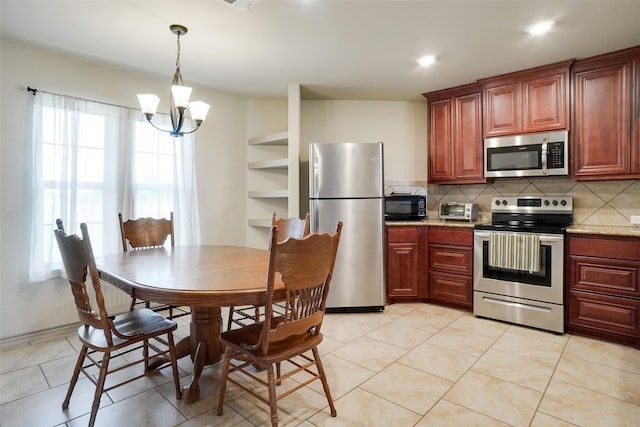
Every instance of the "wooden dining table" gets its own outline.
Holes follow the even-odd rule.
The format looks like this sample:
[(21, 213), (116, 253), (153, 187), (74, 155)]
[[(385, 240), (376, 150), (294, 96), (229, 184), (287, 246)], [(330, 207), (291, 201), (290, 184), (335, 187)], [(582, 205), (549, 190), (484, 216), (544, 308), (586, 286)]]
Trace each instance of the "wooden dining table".
[[(189, 355), (194, 363), (194, 373), (191, 384), (183, 389), (183, 398), (188, 404), (198, 399), (200, 390), (198, 382), (204, 366), (216, 363), (221, 359), (220, 335), (222, 327), (221, 306), (264, 305), (266, 294), (266, 283), (268, 267), (268, 250), (237, 246), (202, 245), (198, 246), (178, 246), (171, 248), (157, 248), (131, 251), (105, 256), (96, 260), (101, 279), (140, 299), (160, 303), (191, 306), (190, 336), (179, 341), (175, 346), (179, 358)], [(284, 299), (284, 284), (276, 282), (274, 299)]]

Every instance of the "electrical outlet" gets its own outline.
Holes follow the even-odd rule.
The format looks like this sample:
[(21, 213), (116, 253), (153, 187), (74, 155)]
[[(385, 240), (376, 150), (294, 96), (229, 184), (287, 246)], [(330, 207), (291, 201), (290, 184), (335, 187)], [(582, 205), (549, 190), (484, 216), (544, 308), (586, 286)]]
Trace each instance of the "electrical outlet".
[(631, 215), (630, 218), (630, 223), (633, 224), (640, 225), (640, 215)]

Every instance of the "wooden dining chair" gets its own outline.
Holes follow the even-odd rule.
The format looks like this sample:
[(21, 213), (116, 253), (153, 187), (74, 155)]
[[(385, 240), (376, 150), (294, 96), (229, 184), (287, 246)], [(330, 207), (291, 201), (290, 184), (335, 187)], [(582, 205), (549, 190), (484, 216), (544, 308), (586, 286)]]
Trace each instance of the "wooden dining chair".
[[(290, 237), (299, 238), (303, 237), (309, 234), (310, 224), (310, 217), (308, 212), (303, 220), (297, 217), (283, 218), (277, 218), (276, 212), (272, 212), (272, 217), (271, 226), (277, 226), (278, 232), (276, 237), (278, 241), (282, 241)], [(233, 329), (234, 325), (242, 327), (255, 322), (259, 320), (261, 315), (261, 308), (258, 306), (249, 306), (233, 307), (229, 308), (227, 324), (227, 330)], [(276, 309), (282, 308), (276, 304)]]
[[(174, 232), (174, 225), (173, 212), (170, 212), (170, 219), (162, 218), (153, 218), (147, 217), (123, 221), (122, 213), (118, 214), (121, 233), (121, 238), (123, 249), (126, 253), (129, 249), (134, 250), (142, 250), (146, 249), (164, 247), (168, 238), (170, 239), (170, 246), (175, 247)], [(167, 318), (172, 319), (191, 314), (189, 307), (185, 307), (166, 304), (155, 304), (144, 300), (140, 300), (134, 295), (132, 295), (130, 310), (134, 309), (138, 306), (143, 306), (151, 309), (157, 312), (168, 312)]]
[[(181, 399), (181, 394), (173, 334), (177, 327), (176, 323), (149, 309), (141, 309), (114, 316), (110, 315), (106, 308), (99, 277), (86, 224), (81, 223), (82, 238), (65, 233), (62, 220), (57, 219), (57, 228), (54, 232), (70, 285), (78, 315), (82, 324), (78, 330), (78, 338), (82, 344), (62, 408), (68, 408), (73, 391), (81, 371), (96, 387), (88, 426), (94, 425), (102, 394), (135, 380), (154, 373), (163, 368), (171, 366), (177, 399)], [(107, 375), (144, 363), (144, 371), (123, 379), (122, 373), (115, 375), (119, 382), (104, 387)], [(92, 308), (90, 293), (87, 289), (87, 270), (93, 290), (93, 298), (97, 306), (97, 312)], [(120, 363), (111, 364), (119, 356), (125, 356)], [(95, 368), (98, 369), (97, 378)]]
[[(278, 226), (272, 227), (269, 251), (269, 263), (266, 287), (266, 300), (264, 321), (221, 333), (221, 343), (225, 349), (217, 412), (222, 416), (227, 382), (231, 382), (270, 407), (271, 426), (278, 426), (277, 401), (316, 380), (320, 380), (330, 408), (331, 416), (336, 417), (335, 408), (317, 347), (323, 338), (320, 331), (324, 316), (326, 303), (340, 238), (342, 223), (338, 222), (336, 233), (313, 233), (301, 239), (291, 238), (281, 242), (277, 240)], [(284, 311), (282, 315), (274, 314), (272, 306), (276, 281), (282, 281), (286, 291), (286, 299), (283, 303)], [(276, 387), (284, 380), (297, 374), (308, 375), (304, 381), (300, 375), (290, 382), (283, 393), (276, 393)], [(255, 375), (255, 366), (265, 367), (267, 374), (267, 382)], [(257, 390), (256, 384), (267, 386), (269, 399), (265, 399)], [(290, 362), (293, 369), (282, 375), (281, 362)], [(230, 374), (235, 372), (243, 374), (243, 379)], [(274, 364), (277, 368), (274, 377)]]

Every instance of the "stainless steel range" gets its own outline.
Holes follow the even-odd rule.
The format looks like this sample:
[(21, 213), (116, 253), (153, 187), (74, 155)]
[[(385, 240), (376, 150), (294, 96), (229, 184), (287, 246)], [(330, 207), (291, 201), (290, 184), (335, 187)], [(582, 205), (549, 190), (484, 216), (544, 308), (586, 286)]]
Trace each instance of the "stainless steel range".
[(501, 320), (564, 334), (564, 245), (566, 228), (572, 223), (573, 201), (571, 196), (551, 197), (524, 196), (520, 197), (492, 197), (492, 224), (475, 225), (474, 233), (474, 315)]

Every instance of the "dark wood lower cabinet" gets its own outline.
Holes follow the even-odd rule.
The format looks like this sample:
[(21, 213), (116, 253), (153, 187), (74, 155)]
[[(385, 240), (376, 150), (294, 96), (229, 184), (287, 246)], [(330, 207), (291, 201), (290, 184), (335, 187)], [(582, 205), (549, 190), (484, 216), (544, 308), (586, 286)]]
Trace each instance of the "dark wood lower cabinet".
[(472, 228), (440, 227), (429, 227), (427, 235), (428, 247), (428, 301), (440, 303), (466, 309), (472, 311), (473, 253), (473, 232)]
[(426, 226), (391, 226), (386, 228), (387, 238), (387, 299), (388, 303), (415, 301), (423, 301), (427, 298), (426, 279)]
[(568, 292), (567, 323), (569, 332), (586, 335), (627, 344), (640, 348), (640, 239), (631, 237), (618, 237), (594, 235), (570, 235), (568, 247), (569, 256), (568, 275)]

